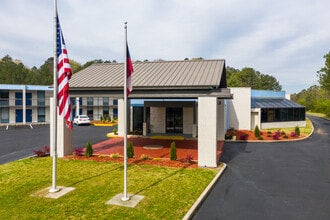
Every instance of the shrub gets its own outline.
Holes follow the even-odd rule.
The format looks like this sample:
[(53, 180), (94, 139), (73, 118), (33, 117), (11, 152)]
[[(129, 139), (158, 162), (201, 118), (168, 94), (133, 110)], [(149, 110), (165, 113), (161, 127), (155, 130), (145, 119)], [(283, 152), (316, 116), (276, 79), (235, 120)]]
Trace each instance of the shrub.
[(260, 131), (258, 125), (256, 125), (254, 131), (255, 138), (256, 137), (260, 137)]
[(258, 140), (264, 140), (264, 138), (260, 136), (259, 135)]
[(84, 152), (82, 148), (80, 148), (76, 147), (75, 149), (74, 147), (74, 151), (73, 154), (77, 156), (81, 156), (84, 155)]
[(147, 155), (145, 154), (143, 154), (139, 157), (143, 160), (147, 160), (151, 158)]
[(276, 131), (273, 135), (273, 139), (275, 140), (279, 140), (281, 136), (281, 135), (280, 131)]
[(296, 137), (297, 135), (295, 131), (292, 131), (290, 135), (292, 137)]
[(115, 159), (120, 157), (120, 154), (118, 153), (112, 153), (111, 155), (110, 153), (110, 158), (111, 158)]
[(188, 154), (185, 159), (185, 161), (191, 163), (193, 159), (193, 157), (189, 154)]
[(296, 126), (295, 128), (295, 132), (297, 136), (300, 136), (300, 130), (299, 126)]
[(89, 140), (86, 145), (85, 156), (87, 157), (91, 157), (93, 154), (93, 150), (92, 145)]
[(285, 137), (286, 133), (283, 131), (281, 131), (281, 135), (283, 136), (284, 135)]
[(113, 130), (114, 135), (117, 135), (118, 133), (118, 131), (115, 127)]
[(34, 150), (34, 154), (38, 157), (41, 157), (46, 156), (50, 154), (50, 147), (48, 146), (43, 146), (42, 149), (36, 150)]
[(289, 136), (285, 135), (282, 137), (287, 139), (288, 137)]
[(134, 156), (134, 150), (133, 143), (132, 142), (128, 142), (127, 147), (127, 158), (133, 158)]
[(247, 140), (249, 135), (247, 134), (242, 134), (241, 136), (240, 134), (239, 140)]
[(170, 146), (170, 160), (177, 160), (177, 157), (176, 146), (175, 142), (172, 142)]

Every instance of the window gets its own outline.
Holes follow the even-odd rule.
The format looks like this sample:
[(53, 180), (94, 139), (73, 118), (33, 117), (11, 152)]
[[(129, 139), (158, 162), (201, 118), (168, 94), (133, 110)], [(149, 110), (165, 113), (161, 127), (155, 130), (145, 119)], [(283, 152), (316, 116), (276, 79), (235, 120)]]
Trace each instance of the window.
[(32, 93), (26, 93), (26, 106), (31, 106), (32, 104)]
[(118, 105), (118, 100), (116, 99), (113, 100), (113, 105)]
[(0, 106), (9, 106), (9, 90), (0, 90)]
[(93, 106), (93, 97), (87, 97), (87, 106)]
[(37, 91), (37, 105), (40, 106), (45, 106), (45, 91)]
[(22, 92), (16, 92), (15, 95), (15, 105), (18, 106), (22, 106), (23, 99), (22, 101), (22, 99), (23, 95), (22, 97)]
[(103, 106), (109, 106), (109, 98), (107, 97), (103, 97)]
[(9, 123), (9, 107), (0, 107), (0, 123)]
[(46, 121), (45, 118), (45, 107), (38, 107), (38, 122), (45, 122)]

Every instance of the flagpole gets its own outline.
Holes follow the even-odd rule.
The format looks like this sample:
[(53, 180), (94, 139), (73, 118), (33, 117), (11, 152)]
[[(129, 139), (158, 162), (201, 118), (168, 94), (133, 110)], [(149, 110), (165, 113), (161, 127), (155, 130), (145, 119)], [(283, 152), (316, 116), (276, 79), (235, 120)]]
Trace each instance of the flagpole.
[(53, 130), (52, 137), (52, 142), (53, 150), (52, 155), (53, 159), (52, 172), (52, 185), (49, 191), (50, 192), (58, 192), (59, 190), (56, 185), (56, 181), (57, 161), (57, 92), (58, 88), (57, 81), (57, 0), (54, 0), (54, 29), (53, 44), (54, 48), (53, 59), (53, 106), (53, 127), (52, 132)]
[(127, 201), (131, 199), (127, 196), (127, 22), (125, 22), (125, 37), (124, 48), (125, 52), (124, 67), (124, 193), (122, 199), (122, 201)]

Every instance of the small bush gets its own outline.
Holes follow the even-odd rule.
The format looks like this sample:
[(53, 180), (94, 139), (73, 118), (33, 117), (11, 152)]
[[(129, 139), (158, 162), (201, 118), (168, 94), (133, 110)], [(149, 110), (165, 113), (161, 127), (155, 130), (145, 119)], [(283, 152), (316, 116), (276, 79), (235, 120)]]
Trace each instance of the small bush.
[(254, 131), (255, 138), (256, 137), (260, 137), (260, 131), (258, 125), (256, 125)]
[(276, 131), (273, 135), (273, 139), (275, 140), (279, 140), (281, 136), (281, 135), (280, 131)]
[(267, 131), (267, 134), (272, 134), (272, 132), (271, 131)]
[(295, 128), (295, 132), (297, 136), (300, 136), (300, 130), (299, 126), (296, 126)]
[(86, 145), (85, 156), (87, 157), (91, 157), (93, 154), (93, 150), (92, 145), (89, 140)]
[(284, 136), (287, 134), (283, 131), (281, 131), (281, 135)]
[(239, 140), (247, 140), (249, 135), (247, 134), (242, 134), (241, 136), (240, 134)]
[(77, 156), (81, 156), (84, 155), (84, 152), (82, 148), (80, 148), (76, 147), (75, 149), (74, 147), (74, 151), (73, 154)]
[(297, 135), (295, 131), (294, 131), (292, 132), (291, 132), (290, 136), (292, 137), (296, 137)]
[(117, 135), (118, 133), (118, 131), (115, 127), (113, 130), (114, 135)]
[(50, 147), (48, 146), (43, 146), (42, 149), (36, 150), (34, 150), (34, 152), (35, 156), (39, 157), (48, 156), (50, 153)]
[(287, 139), (288, 137), (289, 136), (285, 135), (282, 137)]
[(146, 160), (150, 159), (149, 155), (143, 154), (139, 157), (143, 160)]
[(175, 142), (172, 142), (170, 146), (170, 160), (177, 160), (177, 157), (176, 146)]
[(259, 135), (258, 140), (264, 140), (264, 138), (260, 136)]
[(118, 153), (112, 153), (111, 155), (110, 153), (110, 158), (115, 159), (120, 157), (120, 154)]
[(127, 147), (127, 158), (133, 158), (134, 156), (134, 150), (133, 143), (132, 142), (128, 142)]

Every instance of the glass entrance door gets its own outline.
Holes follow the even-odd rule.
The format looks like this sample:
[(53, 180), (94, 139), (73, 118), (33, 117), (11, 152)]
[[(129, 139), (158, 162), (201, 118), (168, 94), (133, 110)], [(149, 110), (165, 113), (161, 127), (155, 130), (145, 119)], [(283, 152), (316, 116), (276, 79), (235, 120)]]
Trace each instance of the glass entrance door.
[(183, 109), (181, 108), (175, 108), (169, 107), (167, 108), (166, 109), (166, 133), (183, 133)]

